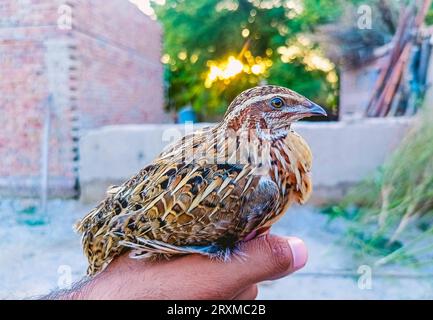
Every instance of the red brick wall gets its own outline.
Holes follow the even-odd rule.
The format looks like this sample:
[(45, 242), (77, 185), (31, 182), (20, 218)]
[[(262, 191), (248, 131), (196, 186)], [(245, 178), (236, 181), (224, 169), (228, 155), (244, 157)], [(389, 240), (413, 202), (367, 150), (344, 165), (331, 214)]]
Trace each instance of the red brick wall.
[[(58, 194), (73, 194), (75, 181), (79, 176), (77, 163), (79, 158), (78, 139), (84, 130), (110, 124), (165, 122), (167, 118), (163, 111), (162, 67), (160, 63), (161, 29), (159, 25), (144, 15), (126, 0), (96, 0), (88, 1), (74, 0), (64, 1), (60, 0), (18, 1), (0, 0), (0, 193), (8, 192), (37, 193), (39, 188), (41, 161), (41, 148), (45, 110), (49, 96), (52, 96), (49, 153), (49, 183), (51, 190)], [(69, 11), (61, 10), (65, 4), (70, 7), (72, 27), (64, 29), (64, 14), (69, 15)]]

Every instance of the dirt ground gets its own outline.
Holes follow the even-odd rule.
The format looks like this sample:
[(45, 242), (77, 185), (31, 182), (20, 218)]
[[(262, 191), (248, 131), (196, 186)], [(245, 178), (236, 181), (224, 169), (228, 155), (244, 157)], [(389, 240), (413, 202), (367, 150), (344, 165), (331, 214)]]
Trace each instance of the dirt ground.
[[(309, 249), (309, 262), (303, 270), (283, 279), (261, 284), (258, 299), (265, 299), (433, 299), (433, 276), (427, 272), (395, 267), (376, 269), (372, 268), (365, 262), (354, 259), (353, 249), (341, 243), (341, 236), (346, 230), (344, 223), (328, 223), (327, 218), (311, 206), (292, 208), (273, 228), (273, 233), (284, 235), (295, 235), (303, 238)], [(29, 298), (44, 294), (78, 280), (84, 275), (86, 264), (82, 254), (78, 236), (72, 230), (73, 223), (91, 208), (76, 201), (55, 200), (49, 201), (47, 214), (39, 214), (28, 209), (32, 202), (12, 200), (0, 200), (0, 299), (18, 299)]]

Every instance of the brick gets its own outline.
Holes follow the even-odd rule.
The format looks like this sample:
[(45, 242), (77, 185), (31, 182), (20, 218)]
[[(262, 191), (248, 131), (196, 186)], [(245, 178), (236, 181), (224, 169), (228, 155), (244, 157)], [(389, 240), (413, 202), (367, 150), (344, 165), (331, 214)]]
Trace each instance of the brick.
[[(12, 184), (18, 189), (22, 186), (37, 194), (41, 164), (41, 147), (44, 122), (44, 114), (49, 96), (52, 96), (51, 127), (49, 143), (49, 180), (53, 192), (60, 190), (64, 193), (74, 194), (73, 187), (78, 176), (77, 163), (79, 154), (77, 137), (85, 130), (113, 124), (167, 122), (163, 109), (162, 66), (160, 62), (161, 48), (161, 26), (143, 14), (132, 4), (124, 0), (94, 0), (90, 1), (68, 0), (20, 0), (12, 1), (0, 0), (0, 155), (2, 165), (0, 169), (0, 192)], [(58, 23), (63, 21), (59, 9), (66, 4), (71, 8), (72, 28), (67, 31), (58, 27)]]

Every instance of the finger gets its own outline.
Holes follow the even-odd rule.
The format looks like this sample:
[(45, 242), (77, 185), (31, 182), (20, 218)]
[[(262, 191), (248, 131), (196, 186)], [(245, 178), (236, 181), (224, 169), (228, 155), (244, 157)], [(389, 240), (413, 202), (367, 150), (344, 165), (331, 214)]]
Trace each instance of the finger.
[(293, 237), (280, 237), (272, 235), (265, 235), (244, 243), (240, 249), (243, 253), (242, 257), (233, 257), (229, 262), (215, 261), (199, 255), (194, 255), (186, 257), (173, 261), (179, 264), (175, 277), (180, 279), (194, 275), (194, 281), (200, 283), (212, 283), (222, 291), (232, 290), (236, 292), (246, 287), (265, 280), (271, 280), (283, 277), (303, 267), (306, 263), (308, 255), (306, 247), (304, 243), (301, 239)]
[[(273, 280), (289, 274), (303, 267), (307, 260), (307, 250), (303, 241), (294, 237), (280, 237), (272, 235), (265, 235), (244, 243), (241, 249), (243, 253), (242, 258), (234, 257), (228, 262), (212, 260), (207, 257), (195, 254), (179, 258), (173, 258), (168, 261), (148, 262), (130, 259), (126, 256), (117, 260), (120, 267), (116, 269), (123, 274), (126, 272), (134, 279), (134, 283), (154, 283), (157, 289), (152, 295), (169, 297), (173, 299), (231, 299), (246, 288), (265, 280)], [(116, 262), (115, 260), (107, 270), (115, 269)]]
[(235, 295), (234, 300), (255, 300), (258, 294), (258, 288), (256, 284), (254, 285), (253, 285), (244, 290), (236, 296)]
[(234, 260), (228, 269), (232, 268), (235, 270), (227, 270), (227, 272), (234, 272), (240, 276), (238, 282), (247, 281), (252, 284), (266, 280), (274, 280), (285, 276), (302, 268), (306, 264), (308, 257), (308, 253), (305, 244), (301, 239), (294, 237), (282, 237), (266, 234), (244, 244), (241, 249), (246, 254), (246, 259), (242, 260)]

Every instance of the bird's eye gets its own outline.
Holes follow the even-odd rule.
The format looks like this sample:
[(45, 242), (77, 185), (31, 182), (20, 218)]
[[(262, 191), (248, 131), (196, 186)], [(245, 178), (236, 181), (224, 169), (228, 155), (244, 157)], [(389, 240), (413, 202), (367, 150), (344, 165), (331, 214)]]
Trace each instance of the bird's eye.
[(278, 97), (276, 97), (272, 99), (270, 103), (271, 103), (272, 107), (277, 108), (282, 108), (284, 106), (284, 102), (282, 98)]

